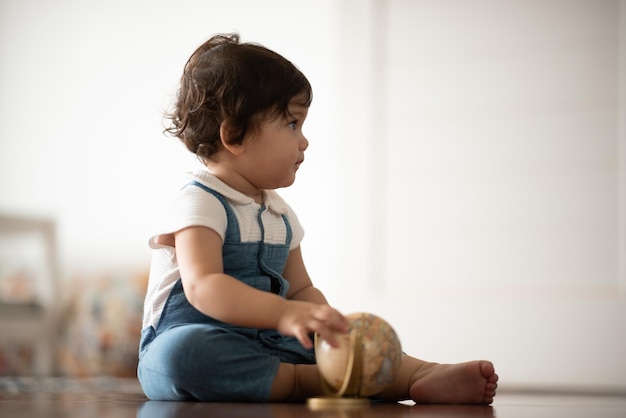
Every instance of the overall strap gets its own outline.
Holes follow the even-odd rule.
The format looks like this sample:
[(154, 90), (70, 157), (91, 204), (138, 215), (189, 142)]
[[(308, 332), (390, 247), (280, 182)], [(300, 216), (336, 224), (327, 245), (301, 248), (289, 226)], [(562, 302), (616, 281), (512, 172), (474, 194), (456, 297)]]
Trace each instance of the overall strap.
[(282, 214), (281, 216), (285, 224), (286, 228), (286, 245), (290, 245), (292, 240), (293, 234), (291, 227), (291, 226), (286, 215)]

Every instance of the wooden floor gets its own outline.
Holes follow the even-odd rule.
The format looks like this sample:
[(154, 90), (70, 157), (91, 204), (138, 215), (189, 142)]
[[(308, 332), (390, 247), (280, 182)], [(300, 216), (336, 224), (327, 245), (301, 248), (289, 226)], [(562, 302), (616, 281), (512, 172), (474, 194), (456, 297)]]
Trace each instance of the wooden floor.
[(175, 417), (196, 418), (226, 417), (231, 418), (292, 418), (321, 417), (332, 418), (383, 418), (406, 417), (432, 418), (463, 417), (488, 418), (626, 418), (626, 396), (594, 394), (577, 395), (559, 394), (522, 393), (503, 391), (499, 392), (493, 407), (396, 404), (375, 404), (361, 409), (342, 409), (312, 410), (305, 404), (229, 404), (164, 402), (148, 401), (139, 391), (110, 389), (101, 393), (92, 391), (46, 392), (0, 392), (0, 417), (21, 418), (41, 417), (54, 418), (97, 418), (101, 417), (114, 418), (171, 418)]

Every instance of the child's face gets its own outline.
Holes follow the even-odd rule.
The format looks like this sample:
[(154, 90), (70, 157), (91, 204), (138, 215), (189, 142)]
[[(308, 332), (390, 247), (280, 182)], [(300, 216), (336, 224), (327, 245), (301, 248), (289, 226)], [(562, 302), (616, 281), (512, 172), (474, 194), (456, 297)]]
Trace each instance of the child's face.
[(290, 186), (295, 180), (295, 175), (300, 165), (304, 160), (304, 152), (308, 146), (308, 141), (303, 134), (302, 127), (308, 112), (308, 108), (304, 106), (293, 103), (289, 105), (289, 115), (281, 116), (271, 120), (265, 120), (257, 131), (244, 139), (245, 146), (244, 159), (244, 164), (247, 179), (259, 189), (275, 189)]

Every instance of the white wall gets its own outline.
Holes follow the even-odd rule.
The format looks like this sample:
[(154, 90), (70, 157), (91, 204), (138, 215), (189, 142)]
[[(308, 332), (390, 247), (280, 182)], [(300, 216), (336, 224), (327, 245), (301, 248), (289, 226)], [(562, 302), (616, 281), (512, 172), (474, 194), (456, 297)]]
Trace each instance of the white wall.
[(75, 1), (0, 0), (0, 211), (53, 217), (58, 221), (62, 270), (114, 268), (148, 264), (147, 237), (180, 180), (179, 173), (197, 162), (174, 139), (162, 136), (161, 114), (170, 101), (186, 58), (212, 33), (237, 30), (244, 39), (262, 43), (291, 59), (312, 81), (315, 98), (305, 129), (311, 144), (295, 186), (282, 192), (298, 212), (308, 232), (303, 246), (310, 273), (335, 304), (344, 311), (369, 310), (388, 318), (398, 329), (408, 352), (433, 360), (454, 362), (482, 356), (495, 360), (504, 384), (626, 387), (626, 324), (624, 255), (625, 169), (624, 95), (625, 1), (564, 0), (534, 1), (336, 1)]
[(196, 164), (196, 160), (176, 140), (162, 135), (162, 113), (170, 103), (184, 64), (193, 50), (215, 32), (239, 31), (243, 39), (261, 43), (283, 53), (305, 72), (315, 87), (315, 104), (307, 127), (312, 143), (301, 183), (317, 196), (330, 187), (332, 170), (322, 169), (328, 163), (314, 156), (329, 154), (330, 110), (333, 66), (328, 64), (336, 57), (333, 44), (336, 27), (330, 2), (252, 1), (209, 2), (205, 1), (71, 1), (3, 0), (0, 4), (0, 53), (2, 57), (0, 88), (0, 210), (56, 218), (59, 223), (61, 254), (64, 266), (92, 266), (125, 265), (146, 262), (149, 256), (146, 240), (150, 230), (156, 225), (168, 200), (168, 190), (174, 190), (181, 184), (179, 173)]
[[(365, 256), (340, 265), (349, 279), (342, 284), (346, 292), (358, 286), (360, 297), (343, 296), (340, 301), (352, 309), (368, 309), (384, 313), (399, 329), (408, 352), (443, 361), (462, 361), (470, 356), (495, 359), (504, 382), (539, 386), (626, 388), (626, 297), (624, 227), (626, 212), (625, 197), (624, 68), (624, 2), (566, 1), (393, 1), (373, 3), (362, 19), (343, 33), (344, 45), (356, 45), (342, 64), (343, 73), (355, 75), (344, 87), (345, 100), (362, 96), (361, 84), (369, 82), (368, 101), (349, 108), (361, 114), (346, 117), (344, 137), (355, 133), (350, 150), (358, 161), (354, 172), (342, 174), (344, 202), (358, 202), (359, 214), (345, 210), (346, 233), (339, 237), (347, 247), (349, 232), (358, 231), (352, 247)], [(372, 48), (358, 49), (362, 42)]]

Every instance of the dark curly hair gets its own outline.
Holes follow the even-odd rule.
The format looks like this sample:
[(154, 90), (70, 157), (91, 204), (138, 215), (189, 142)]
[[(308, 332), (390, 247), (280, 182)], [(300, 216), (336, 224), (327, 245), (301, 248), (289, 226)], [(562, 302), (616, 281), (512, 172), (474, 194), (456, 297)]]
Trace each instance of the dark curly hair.
[(238, 34), (220, 34), (212, 37), (198, 48), (191, 56), (185, 65), (174, 107), (166, 116), (172, 123), (165, 131), (181, 140), (191, 152), (195, 153), (201, 160), (206, 160), (221, 148), (220, 127), (223, 121), (228, 121), (231, 134), (226, 140), (231, 144), (241, 144), (246, 134), (254, 132), (266, 118), (288, 115), (288, 104), (294, 100), (308, 108), (312, 100), (312, 90), (309, 81), (292, 63), (280, 55), (260, 45), (251, 43), (241, 43)]

